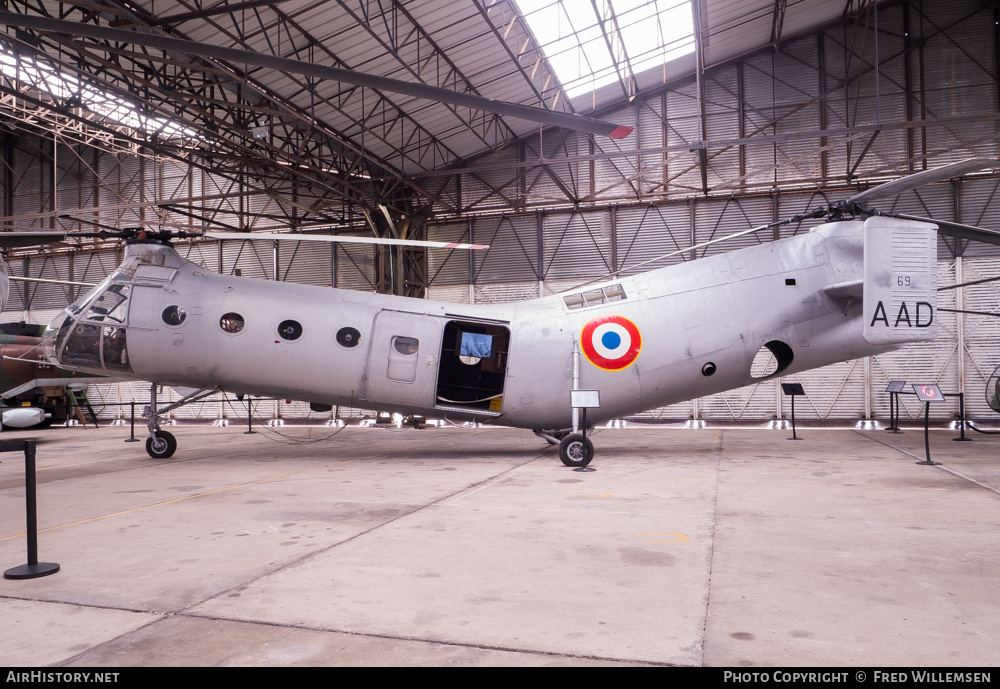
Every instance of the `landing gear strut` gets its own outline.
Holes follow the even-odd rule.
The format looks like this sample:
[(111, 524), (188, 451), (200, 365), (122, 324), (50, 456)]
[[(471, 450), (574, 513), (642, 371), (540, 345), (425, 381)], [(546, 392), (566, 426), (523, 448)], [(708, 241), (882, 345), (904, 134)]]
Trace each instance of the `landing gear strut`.
[(177, 447), (177, 441), (171, 433), (161, 430), (159, 426), (159, 417), (157, 411), (157, 385), (153, 383), (150, 390), (150, 402), (147, 426), (149, 430), (149, 436), (146, 441), (145, 447), (149, 456), (155, 459), (167, 459), (173, 455)]
[(153, 383), (150, 390), (150, 403), (147, 414), (148, 418), (147, 426), (149, 433), (146, 443), (146, 451), (153, 459), (166, 459), (172, 456), (177, 448), (177, 442), (173, 434), (160, 429), (159, 422), (159, 414), (167, 412), (189, 403), (199, 400), (218, 391), (214, 389), (204, 389), (198, 390), (163, 408), (158, 408), (157, 399), (157, 384)]
[(533, 433), (547, 442), (552, 445), (559, 445), (562, 440), (572, 431), (568, 429), (556, 431), (554, 430), (534, 429)]
[(559, 446), (559, 456), (564, 465), (575, 468), (577, 472), (595, 471), (588, 467), (594, 456), (594, 447), (592, 442), (587, 436), (587, 409), (600, 407), (599, 390), (578, 390), (579, 374), (579, 349), (574, 350), (574, 372), (573, 389), (570, 394), (573, 417), (573, 432), (561, 439)]

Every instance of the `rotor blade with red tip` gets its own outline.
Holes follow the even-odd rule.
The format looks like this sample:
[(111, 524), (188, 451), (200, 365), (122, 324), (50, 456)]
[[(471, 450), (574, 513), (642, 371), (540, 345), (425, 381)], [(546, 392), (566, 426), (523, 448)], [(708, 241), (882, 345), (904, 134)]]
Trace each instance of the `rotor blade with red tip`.
[(490, 249), (488, 245), (453, 242), (399, 239), (338, 235), (326, 235), (258, 232), (250, 233), (236, 233), (210, 232), (204, 234), (205, 237), (223, 240), (256, 240), (313, 241), (340, 243), (378, 244), (400, 246), (478, 250)]
[(71, 21), (0, 11), (0, 24), (36, 30), (137, 45), (163, 50), (182, 52), (197, 57), (205, 57), (257, 66), (286, 72), (327, 79), (449, 104), (535, 122), (621, 139), (631, 133), (632, 128), (574, 114), (547, 110), (488, 98), (424, 84), (410, 82), (282, 57), (155, 34), (143, 33)]

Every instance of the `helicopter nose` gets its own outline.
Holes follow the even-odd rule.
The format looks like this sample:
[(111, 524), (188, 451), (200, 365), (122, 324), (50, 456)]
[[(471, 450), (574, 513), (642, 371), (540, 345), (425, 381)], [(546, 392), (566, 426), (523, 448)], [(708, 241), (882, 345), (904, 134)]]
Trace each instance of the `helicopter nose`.
[(6, 262), (0, 260), (0, 311), (4, 308), (7, 302), (10, 290), (10, 281)]
[(41, 348), (46, 359), (52, 364), (58, 366), (62, 366), (58, 356), (60, 348), (59, 346), (65, 339), (69, 328), (72, 324), (72, 320), (67, 312), (63, 311), (47, 326), (42, 335)]

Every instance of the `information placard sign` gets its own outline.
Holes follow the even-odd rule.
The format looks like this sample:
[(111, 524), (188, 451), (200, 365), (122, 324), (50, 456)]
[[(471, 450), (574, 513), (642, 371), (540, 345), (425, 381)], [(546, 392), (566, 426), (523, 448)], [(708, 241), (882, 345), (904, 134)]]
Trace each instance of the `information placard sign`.
[(571, 390), (571, 408), (600, 408), (599, 390)]
[(917, 396), (921, 401), (928, 402), (938, 402), (945, 401), (945, 398), (937, 384), (913, 384), (912, 386)]

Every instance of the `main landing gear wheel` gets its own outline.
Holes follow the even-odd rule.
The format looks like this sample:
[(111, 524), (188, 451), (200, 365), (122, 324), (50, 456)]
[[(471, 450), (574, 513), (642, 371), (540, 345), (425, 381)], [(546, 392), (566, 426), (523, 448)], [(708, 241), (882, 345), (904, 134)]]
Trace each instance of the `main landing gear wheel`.
[(559, 455), (562, 462), (569, 467), (585, 467), (592, 461), (594, 454), (594, 447), (590, 439), (578, 433), (574, 433), (566, 436), (560, 443), (559, 448)]
[(172, 456), (175, 452), (177, 448), (177, 442), (175, 438), (171, 433), (164, 431), (157, 431), (147, 438), (146, 443), (146, 451), (153, 459), (166, 459)]

